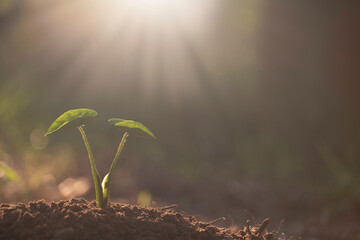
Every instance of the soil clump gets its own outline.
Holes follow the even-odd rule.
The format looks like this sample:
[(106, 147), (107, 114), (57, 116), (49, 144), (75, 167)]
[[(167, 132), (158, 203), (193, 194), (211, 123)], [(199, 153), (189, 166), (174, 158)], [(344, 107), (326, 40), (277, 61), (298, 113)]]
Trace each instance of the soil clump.
[(29, 202), (28, 204), (20, 203), (16, 205), (6, 204), (0, 204), (0, 239), (89, 239), (93, 239), (160, 240), (188, 240), (192, 239), (201, 240), (235, 239), (242, 240), (276, 240), (275, 233), (268, 233), (266, 229), (269, 219), (264, 220), (263, 224), (254, 227), (248, 226), (241, 230), (233, 231), (228, 228), (220, 228), (213, 225), (214, 222), (207, 223), (196, 220), (195, 217), (187, 215), (182, 212), (175, 211), (173, 207), (167, 208), (154, 208), (137, 206), (125, 204), (110, 203), (108, 209), (101, 209), (96, 207), (95, 201), (89, 202), (84, 199), (73, 199), (56, 202), (45, 202), (44, 200)]

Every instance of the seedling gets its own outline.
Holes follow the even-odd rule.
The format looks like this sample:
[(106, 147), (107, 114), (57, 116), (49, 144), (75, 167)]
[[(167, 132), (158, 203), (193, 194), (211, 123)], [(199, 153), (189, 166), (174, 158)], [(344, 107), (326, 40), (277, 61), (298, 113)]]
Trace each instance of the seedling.
[(110, 191), (111, 181), (115, 167), (126, 141), (127, 137), (130, 135), (145, 138), (156, 139), (153, 133), (146, 127), (142, 124), (138, 122), (116, 118), (109, 119), (109, 123), (124, 132), (123, 136), (109, 170), (101, 183), (99, 174), (97, 170), (94, 157), (83, 127), (86, 123), (97, 115), (96, 111), (89, 109), (73, 109), (75, 110), (70, 110), (64, 113), (53, 122), (45, 134), (46, 136), (67, 127), (76, 127), (80, 132), (87, 150), (90, 162), (95, 189), (97, 207), (103, 208), (107, 208), (108, 206)]

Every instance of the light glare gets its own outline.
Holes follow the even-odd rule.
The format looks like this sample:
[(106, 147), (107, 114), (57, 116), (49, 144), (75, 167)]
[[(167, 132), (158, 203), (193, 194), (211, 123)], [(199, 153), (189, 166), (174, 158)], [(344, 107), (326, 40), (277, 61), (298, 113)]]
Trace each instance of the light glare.
[(127, 0), (122, 1), (122, 5), (124, 9), (134, 16), (139, 17), (148, 18), (152, 21), (157, 20), (168, 20), (173, 17), (179, 17), (176, 15), (180, 14), (180, 15), (187, 11), (190, 6), (195, 4), (191, 4), (191, 1), (183, 0)]

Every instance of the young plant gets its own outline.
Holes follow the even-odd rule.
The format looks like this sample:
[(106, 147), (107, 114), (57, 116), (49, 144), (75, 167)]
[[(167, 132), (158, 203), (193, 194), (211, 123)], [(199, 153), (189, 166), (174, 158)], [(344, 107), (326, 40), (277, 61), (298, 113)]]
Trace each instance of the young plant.
[(89, 109), (73, 109), (75, 110), (70, 110), (64, 113), (53, 122), (47, 131), (45, 135), (51, 134), (63, 128), (70, 127), (76, 127), (80, 131), (88, 153), (94, 182), (97, 206), (101, 208), (105, 208), (108, 206), (111, 181), (115, 167), (128, 136), (131, 135), (146, 138), (156, 139), (153, 133), (141, 123), (130, 120), (126, 120), (117, 118), (108, 119), (110, 124), (124, 131), (124, 134), (118, 148), (115, 156), (108, 172), (101, 183), (99, 174), (97, 170), (94, 157), (83, 127), (86, 123), (97, 115), (96, 111)]

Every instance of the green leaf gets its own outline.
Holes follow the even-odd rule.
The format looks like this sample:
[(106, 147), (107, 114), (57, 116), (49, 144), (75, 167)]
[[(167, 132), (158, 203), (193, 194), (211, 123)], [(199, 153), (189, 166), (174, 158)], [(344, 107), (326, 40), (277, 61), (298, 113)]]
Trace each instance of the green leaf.
[(15, 170), (10, 167), (4, 162), (1, 162), (0, 160), (0, 173), (3, 173), (1, 174), (2, 175), (7, 179), (10, 181), (18, 182), (20, 179), (20, 177)]
[(112, 118), (108, 120), (110, 124), (111, 124), (123, 130), (131, 135), (146, 138), (151, 138), (156, 139), (155, 135), (146, 127), (141, 123), (130, 120), (126, 120), (117, 118)]
[(53, 122), (47, 131), (45, 135), (45, 136), (53, 133), (66, 126), (67, 127), (76, 127), (84, 125), (84, 124), (97, 115), (97, 112), (93, 110), (89, 109), (74, 109), (68, 111), (64, 113)]

